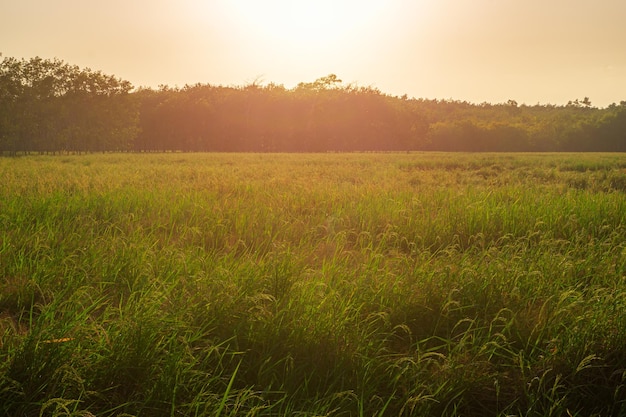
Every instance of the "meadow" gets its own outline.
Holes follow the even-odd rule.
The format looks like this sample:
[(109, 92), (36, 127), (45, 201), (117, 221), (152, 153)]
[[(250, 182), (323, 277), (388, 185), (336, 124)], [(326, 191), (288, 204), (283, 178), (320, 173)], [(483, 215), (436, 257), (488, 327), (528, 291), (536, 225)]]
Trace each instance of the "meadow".
[(625, 415), (626, 403), (626, 154), (486, 154), (452, 153), (276, 154), (167, 154), (99, 154), (0, 158), (0, 414), (14, 416), (543, 416)]

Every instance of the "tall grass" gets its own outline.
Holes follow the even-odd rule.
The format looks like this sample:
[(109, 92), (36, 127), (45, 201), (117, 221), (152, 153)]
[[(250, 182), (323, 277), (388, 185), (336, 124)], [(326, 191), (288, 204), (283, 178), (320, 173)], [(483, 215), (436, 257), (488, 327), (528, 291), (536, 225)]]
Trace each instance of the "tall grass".
[(618, 154), (346, 154), (312, 155), (231, 154), (166, 154), (162, 155), (94, 155), (0, 159), (0, 329), (0, 413), (8, 415), (100, 416), (329, 415), (477, 415), (574, 416), (623, 414), (626, 397), (626, 156)]

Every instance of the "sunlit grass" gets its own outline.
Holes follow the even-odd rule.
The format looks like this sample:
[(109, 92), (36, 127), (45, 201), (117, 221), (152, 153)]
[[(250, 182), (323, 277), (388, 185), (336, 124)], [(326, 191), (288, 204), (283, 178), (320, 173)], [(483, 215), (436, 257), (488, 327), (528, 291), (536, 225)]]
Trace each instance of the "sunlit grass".
[(159, 154), (0, 158), (0, 356), (0, 412), (9, 415), (364, 415), (563, 415), (618, 414), (624, 411), (626, 355), (626, 156), (618, 154), (563, 155), (466, 154)]

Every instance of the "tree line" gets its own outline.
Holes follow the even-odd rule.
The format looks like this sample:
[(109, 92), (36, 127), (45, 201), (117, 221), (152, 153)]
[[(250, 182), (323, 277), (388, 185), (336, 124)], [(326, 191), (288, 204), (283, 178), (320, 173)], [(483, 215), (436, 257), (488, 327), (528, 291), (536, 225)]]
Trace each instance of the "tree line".
[(626, 151), (626, 101), (603, 108), (595, 108), (588, 98), (574, 100), (564, 105), (520, 105), (516, 102), (472, 104), (464, 101), (419, 99), (387, 95), (375, 88), (344, 84), (336, 75), (331, 74), (310, 82), (303, 82), (291, 89), (272, 83), (264, 85), (255, 82), (242, 86), (188, 85), (181, 88), (167, 87), (134, 89), (130, 82), (86, 68), (82, 69), (57, 59), (48, 60), (37, 57), (29, 59), (4, 58), (0, 65), (0, 152), (4, 154), (28, 153), (132, 151), (145, 152), (183, 151), (190, 152), (235, 151), (271, 152), (385, 151)]

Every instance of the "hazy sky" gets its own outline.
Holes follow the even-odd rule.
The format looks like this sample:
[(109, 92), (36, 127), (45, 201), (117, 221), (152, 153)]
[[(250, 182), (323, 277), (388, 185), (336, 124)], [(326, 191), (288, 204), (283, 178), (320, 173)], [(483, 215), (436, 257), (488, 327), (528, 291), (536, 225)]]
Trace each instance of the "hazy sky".
[(521, 103), (564, 104), (568, 101), (588, 96), (593, 104), (600, 107), (626, 100), (626, 0), (279, 0), (112, 0), (106, 1), (64, 0), (7, 0), (0, 3), (0, 51), (4, 56), (56, 58), (129, 80), (134, 86), (182, 85), (200, 83), (242, 85), (257, 80), (282, 84), (289, 88), (301, 81), (312, 81), (333, 72), (346, 83), (377, 87), (385, 93), (420, 98), (452, 99), (496, 103), (514, 99)]

